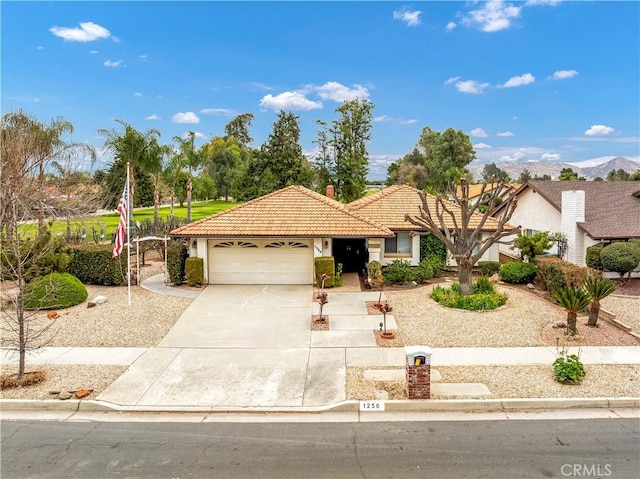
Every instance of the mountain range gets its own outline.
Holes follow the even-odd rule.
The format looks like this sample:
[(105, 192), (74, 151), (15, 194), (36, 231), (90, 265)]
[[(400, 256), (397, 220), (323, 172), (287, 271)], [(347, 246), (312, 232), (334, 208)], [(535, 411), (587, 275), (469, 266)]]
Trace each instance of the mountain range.
[[(588, 180), (592, 180), (597, 177), (606, 178), (607, 174), (612, 170), (622, 169), (630, 174), (640, 168), (640, 158), (637, 160), (618, 156), (616, 157), (604, 157), (578, 162), (567, 163), (563, 162), (533, 161), (532, 160), (508, 162), (495, 162), (496, 166), (507, 172), (512, 179), (516, 180), (525, 169), (529, 171), (532, 177), (537, 176), (550, 175), (552, 179), (558, 179), (562, 169), (566, 168), (570, 168), (578, 174), (578, 176), (584, 177)], [(475, 180), (481, 180), (484, 164), (472, 165), (469, 168)]]

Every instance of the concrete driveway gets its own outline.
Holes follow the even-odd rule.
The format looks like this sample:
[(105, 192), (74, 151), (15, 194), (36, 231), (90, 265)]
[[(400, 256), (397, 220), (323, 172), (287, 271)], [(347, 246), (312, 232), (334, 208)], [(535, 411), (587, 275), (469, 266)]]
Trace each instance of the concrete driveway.
[(345, 366), (345, 348), (324, 347), (311, 349), (312, 333), (309, 326), (312, 312), (312, 286), (266, 285), (231, 286), (208, 286), (192, 303), (157, 347), (150, 349), (96, 399), (123, 405), (140, 406), (261, 407), (316, 406), (344, 400)]

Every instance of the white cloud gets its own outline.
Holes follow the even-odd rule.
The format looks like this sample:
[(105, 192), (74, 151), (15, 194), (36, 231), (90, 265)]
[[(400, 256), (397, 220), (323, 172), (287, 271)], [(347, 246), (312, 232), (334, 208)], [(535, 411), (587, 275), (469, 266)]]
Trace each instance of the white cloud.
[(359, 98), (369, 98), (369, 93), (367, 88), (358, 84), (354, 84), (351, 88), (335, 81), (330, 81), (320, 86), (310, 85), (305, 85), (304, 90), (314, 91), (323, 99), (328, 100), (332, 100), (336, 102), (342, 102)]
[(400, 124), (406, 125), (410, 124), (414, 124), (418, 122), (420, 120), (416, 119), (407, 119), (409, 120), (404, 120), (400, 121)]
[(456, 77), (452, 77), (448, 78), (445, 82), (445, 85), (448, 85), (453, 84), (458, 81), (461, 77), (459, 76), (454, 76)]
[[(197, 131), (192, 133), (194, 133), (194, 138), (199, 139), (204, 139), (208, 138), (202, 133)], [(182, 136), (183, 139), (186, 139), (190, 137), (190, 131), (186, 131)]]
[(516, 87), (527, 85), (535, 82), (535, 77), (530, 73), (526, 73), (522, 75), (512, 77), (508, 80), (501, 86), (505, 88)]
[(474, 144), (473, 147), (475, 149), (485, 149), (492, 148), (491, 145), (485, 144), (487, 143), (480, 143)]
[(249, 88), (253, 90), (263, 90), (270, 91), (274, 90), (274, 88), (268, 85), (258, 82), (253, 82), (249, 83)]
[(501, 156), (498, 161), (512, 162), (527, 158), (527, 148), (519, 148), (519, 149), (509, 154)]
[(486, 131), (481, 128), (476, 128), (470, 131), (470, 136), (482, 138), (485, 138), (489, 136), (486, 132)]
[(396, 118), (391, 117), (387, 115), (383, 115), (372, 118), (374, 123), (384, 123), (382, 122), (388, 123), (393, 122), (402, 125), (407, 125), (416, 123), (419, 121), (416, 119), (408, 119), (408, 120)]
[(584, 135), (591, 136), (602, 136), (607, 135), (615, 131), (614, 128), (608, 126), (602, 125), (593, 125), (583, 133)]
[(41, 102), (39, 97), (25, 97), (15, 96), (11, 96), (10, 95), (9, 100), (14, 101), (21, 103), (37, 103)]
[(373, 122), (387, 122), (391, 121), (391, 118), (386, 115), (380, 115), (382, 116), (375, 117), (373, 118)]
[(145, 120), (149, 120), (153, 121), (162, 119), (155, 113), (153, 114), (146, 117), (145, 116)]
[(224, 116), (231, 117), (235, 116), (235, 111), (229, 109), (219, 108), (205, 108), (207, 109), (202, 109), (201, 108), (200, 113), (213, 115), (220, 115)]
[(116, 68), (122, 65), (122, 60), (113, 61), (107, 60), (103, 63), (103, 64), (108, 67)]
[(511, 137), (515, 134), (510, 131), (504, 131), (506, 132), (501, 132), (497, 133), (497, 136), (500, 137)]
[(469, 80), (465, 81), (459, 81), (455, 83), (456, 89), (460, 92), (470, 94), (481, 94), (485, 88), (489, 87), (489, 83), (479, 83), (473, 80)]
[(197, 115), (193, 112), (180, 112), (173, 115), (172, 120), (174, 123), (187, 124), (192, 124), (199, 123), (200, 120)]
[(495, 32), (510, 28), (512, 21), (520, 16), (521, 7), (499, 0), (491, 0), (485, 3), (482, 3), (480, 8), (469, 11), (467, 15), (463, 17), (462, 21), (465, 25), (472, 26), (476, 26), (485, 32)]
[(43, 46), (39, 46), (35, 49), (40, 50), (44, 50), (44, 47)]
[(449, 22), (448, 24), (447, 22), (446, 29), (447, 31), (451, 31), (457, 27), (457, 24), (454, 22)]
[(555, 6), (562, 2), (560, 1), (562, 0), (527, 0), (525, 4), (527, 6)]
[(146, 61), (148, 57), (147, 56), (146, 54), (141, 54), (143, 55), (139, 55), (138, 58), (143, 61)]
[(557, 70), (559, 71), (555, 71), (553, 75), (549, 78), (554, 80), (558, 80), (571, 78), (578, 75), (579, 73), (578, 71), (574, 70)]
[(421, 23), (420, 16), (422, 12), (420, 11), (412, 11), (406, 6), (393, 12), (393, 18), (406, 22), (407, 26), (416, 26)]
[(100, 52), (97, 50), (92, 50), (88, 53), (92, 54), (96, 54)]
[(275, 96), (268, 94), (260, 100), (260, 105), (262, 108), (274, 110), (308, 110), (322, 108), (322, 102), (318, 101), (313, 101), (306, 98), (304, 94), (297, 92), (284, 92)]
[(61, 27), (55, 26), (50, 28), (50, 32), (59, 37), (69, 41), (88, 42), (105, 38), (109, 38), (111, 34), (108, 29), (92, 22), (81, 22), (79, 27), (72, 28), (70, 27)]
[(543, 161), (551, 161), (551, 162), (559, 160), (561, 157), (561, 155), (556, 153), (545, 153), (541, 155), (540, 160)]
[(136, 97), (142, 97), (143, 95), (143, 94), (139, 92), (135, 92), (133, 95)]

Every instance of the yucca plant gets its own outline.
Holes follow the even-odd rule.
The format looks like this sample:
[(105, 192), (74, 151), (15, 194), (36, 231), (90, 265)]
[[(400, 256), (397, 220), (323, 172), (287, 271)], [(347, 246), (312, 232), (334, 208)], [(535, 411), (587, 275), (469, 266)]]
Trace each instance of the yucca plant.
[(557, 290), (554, 294), (555, 299), (559, 302), (561, 306), (567, 310), (567, 335), (573, 335), (577, 334), (577, 313), (589, 306), (590, 298), (587, 292), (580, 288), (563, 287)]
[(597, 326), (597, 322), (600, 309), (600, 301), (614, 292), (616, 288), (614, 281), (598, 276), (587, 276), (582, 283), (591, 300), (591, 305), (589, 314), (588, 325), (593, 327)]

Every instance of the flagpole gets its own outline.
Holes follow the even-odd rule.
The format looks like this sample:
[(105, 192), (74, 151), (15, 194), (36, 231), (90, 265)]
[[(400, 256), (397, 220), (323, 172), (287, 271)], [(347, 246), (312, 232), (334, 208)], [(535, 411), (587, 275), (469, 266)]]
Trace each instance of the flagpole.
[(128, 294), (128, 307), (131, 308), (131, 249), (130, 226), (130, 218), (132, 214), (133, 210), (133, 198), (130, 197), (130, 175), (129, 162), (127, 162), (127, 172), (126, 177), (127, 187), (126, 185), (128, 199), (127, 200), (129, 207), (127, 213), (127, 229), (126, 227), (127, 235), (126, 233), (127, 241), (127, 272)]

